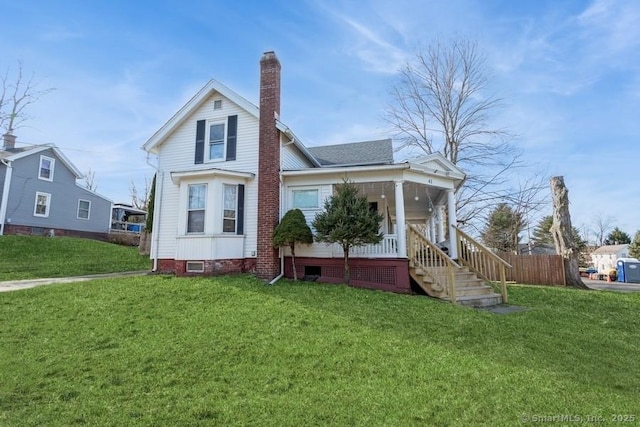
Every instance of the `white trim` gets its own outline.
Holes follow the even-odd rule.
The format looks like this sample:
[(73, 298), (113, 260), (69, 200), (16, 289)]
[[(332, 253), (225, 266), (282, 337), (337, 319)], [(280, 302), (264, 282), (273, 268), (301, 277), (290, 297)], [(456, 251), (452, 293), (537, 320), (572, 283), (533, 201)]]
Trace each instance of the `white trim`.
[[(321, 197), (320, 186), (290, 186), (289, 191), (291, 203), (290, 202), (291, 209), (299, 209), (303, 211), (313, 211), (321, 209)], [(295, 206), (295, 191), (316, 191), (316, 206), (312, 207), (303, 207)]]
[[(91, 201), (90, 200), (82, 199), (78, 199), (77, 212), (77, 219), (82, 220), (90, 220), (91, 205)], [(80, 213), (80, 203), (82, 202), (86, 202), (89, 204), (87, 210), (87, 216), (88, 217), (84, 218), (79, 215)]]
[[(39, 180), (42, 180), (52, 182), (54, 177), (55, 165), (55, 160), (57, 159), (44, 155), (40, 155), (38, 170), (37, 175)], [(43, 177), (42, 174), (43, 166), (43, 162), (48, 160), (50, 164), (49, 167), (49, 177)]]
[(47, 150), (52, 150), (55, 154), (70, 170), (78, 179), (82, 178), (83, 174), (76, 168), (64, 154), (63, 152), (58, 149), (55, 145), (39, 145), (12, 155), (5, 157), (5, 160), (12, 161), (32, 155)]
[(254, 178), (256, 174), (245, 172), (240, 172), (215, 168), (208, 168), (210, 169), (205, 169), (189, 171), (170, 172), (171, 179), (174, 184), (179, 184), (184, 179), (213, 177), (240, 178), (245, 180)]
[[(185, 233), (186, 235), (199, 234), (204, 234), (206, 229), (207, 208), (208, 188), (207, 183), (194, 183), (187, 185), (187, 197), (186, 216)], [(190, 188), (196, 186), (200, 187), (200, 186), (204, 187), (204, 208), (190, 208), (189, 205)], [(189, 231), (189, 211), (203, 211), (203, 224), (202, 231)]]
[[(49, 217), (50, 208), (51, 202), (51, 194), (49, 193), (40, 192), (36, 192), (36, 194), (34, 202), (34, 207), (33, 216), (40, 217)], [(46, 198), (46, 205), (45, 213), (43, 214), (39, 214), (37, 213), (38, 201), (38, 197), (40, 196), (45, 196)]]
[[(206, 121), (205, 136), (205, 141), (207, 152), (207, 162), (222, 162), (226, 161), (227, 141), (228, 118), (223, 119), (212, 119)], [(210, 132), (212, 126), (223, 126), (222, 143), (222, 155), (219, 157), (211, 158), (211, 136)], [(216, 145), (220, 144), (218, 142)]]
[[(221, 230), (223, 234), (237, 234), (238, 212), (238, 185), (236, 184), (222, 183), (222, 192), (221, 209)], [(226, 187), (233, 188), (235, 192), (234, 196), (234, 205), (233, 210), (235, 214), (233, 219), (234, 223), (234, 231), (224, 231), (224, 223), (225, 219), (231, 220), (231, 218), (225, 218), (224, 211), (226, 210), (225, 205), (225, 191)]]
[[(203, 273), (204, 271), (204, 261), (186, 261), (185, 266), (185, 271), (189, 273)], [(191, 264), (191, 266), (199, 265), (201, 267), (196, 269), (192, 268), (189, 268)]]

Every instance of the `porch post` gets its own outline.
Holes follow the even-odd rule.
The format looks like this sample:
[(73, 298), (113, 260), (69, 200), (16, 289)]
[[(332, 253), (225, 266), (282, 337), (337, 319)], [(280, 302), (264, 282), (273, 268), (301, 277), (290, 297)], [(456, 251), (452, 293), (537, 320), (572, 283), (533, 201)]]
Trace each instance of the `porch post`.
[(403, 189), (403, 180), (394, 180), (395, 190), (395, 200), (396, 222), (396, 231), (398, 247), (398, 258), (407, 258), (407, 251), (405, 215)]
[(436, 242), (436, 238), (435, 221), (434, 215), (432, 214), (429, 219), (428, 230), (429, 228), (429, 238), (432, 242)]
[(456, 231), (454, 227), (457, 223), (457, 219), (455, 203), (455, 197), (453, 189), (447, 189), (447, 214), (449, 225), (449, 256), (453, 259), (458, 259), (457, 248), (457, 235)]
[(436, 237), (435, 242), (438, 243), (444, 240), (444, 225), (443, 210), (443, 206), (439, 205), (435, 207), (436, 217)]

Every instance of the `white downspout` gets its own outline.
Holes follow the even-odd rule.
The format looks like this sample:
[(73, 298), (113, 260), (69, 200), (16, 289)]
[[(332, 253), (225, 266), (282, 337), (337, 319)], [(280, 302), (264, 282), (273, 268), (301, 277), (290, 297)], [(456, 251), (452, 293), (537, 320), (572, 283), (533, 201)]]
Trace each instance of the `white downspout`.
[(0, 160), (7, 168), (5, 172), (5, 177), (2, 195), (2, 198), (0, 202), (0, 235), (4, 235), (4, 227), (8, 202), (8, 198), (10, 186), (12, 175), (12, 162), (5, 159)]

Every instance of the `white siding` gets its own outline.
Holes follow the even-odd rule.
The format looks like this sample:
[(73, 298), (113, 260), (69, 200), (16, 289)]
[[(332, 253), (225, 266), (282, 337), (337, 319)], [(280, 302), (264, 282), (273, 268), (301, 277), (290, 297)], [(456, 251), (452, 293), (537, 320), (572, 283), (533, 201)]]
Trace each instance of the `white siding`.
[[(242, 181), (229, 180), (221, 177), (190, 180), (174, 183), (171, 178), (171, 172), (181, 172), (215, 168), (257, 174), (258, 164), (258, 119), (227, 99), (214, 94), (184, 120), (182, 124), (160, 146), (159, 164), (160, 174), (157, 180), (162, 181), (162, 197), (157, 199), (159, 206), (157, 211), (160, 218), (158, 229), (159, 242), (157, 256), (161, 258), (178, 259), (177, 237), (183, 236), (186, 225), (186, 198), (182, 201), (181, 190), (189, 181), (207, 183), (209, 187), (209, 196), (213, 198), (207, 205), (207, 216), (218, 215), (219, 203), (214, 200), (218, 190), (223, 182), (242, 183)], [(201, 164), (194, 165), (196, 129), (196, 121), (201, 120), (223, 120), (232, 115), (238, 116), (236, 161), (205, 162)], [(245, 180), (245, 209), (243, 257), (255, 256), (257, 235), (257, 179)], [(223, 108), (215, 111), (213, 105), (215, 99), (223, 99)], [(227, 238), (222, 238), (222, 244), (228, 243)], [(209, 229), (208, 231), (212, 236), (215, 229)], [(234, 243), (234, 254), (239, 247)], [(201, 255), (195, 259), (205, 259)], [(218, 258), (231, 258), (226, 256)]]
[(285, 143), (287, 144), (283, 146), (281, 154), (282, 156), (281, 162), (283, 170), (295, 170), (304, 169), (312, 166), (310, 162), (305, 158), (297, 147), (290, 143)]

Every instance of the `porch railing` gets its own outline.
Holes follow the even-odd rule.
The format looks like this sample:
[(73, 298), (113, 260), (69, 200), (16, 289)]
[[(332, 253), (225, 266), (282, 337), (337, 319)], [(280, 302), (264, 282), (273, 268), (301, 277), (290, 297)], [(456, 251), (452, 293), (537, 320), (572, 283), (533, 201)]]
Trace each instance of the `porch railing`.
[[(382, 258), (386, 257), (391, 258), (398, 256), (398, 246), (397, 235), (393, 234), (385, 234), (382, 241), (376, 244), (370, 244), (351, 248), (350, 256), (355, 257), (375, 257)], [(333, 253), (342, 255), (342, 247), (338, 244), (333, 244)]]
[(511, 265), (495, 254), (489, 249), (465, 233), (456, 226), (457, 241), (458, 263), (468, 267), (484, 280), (491, 283), (500, 282), (500, 289), (502, 296), (503, 303), (508, 303), (508, 298), (506, 284), (506, 268), (511, 268)]
[(424, 236), (419, 228), (414, 225), (409, 224), (407, 229), (408, 249), (408, 256), (412, 267), (420, 269), (431, 283), (433, 290), (442, 292), (448, 296), (451, 302), (456, 303), (455, 280), (454, 282), (455, 270), (460, 267), (456, 262), (450, 259), (441, 249), (431, 242)]

